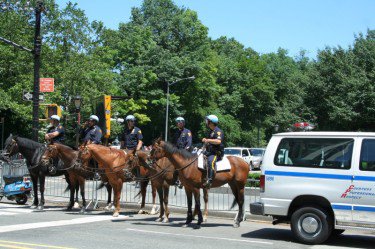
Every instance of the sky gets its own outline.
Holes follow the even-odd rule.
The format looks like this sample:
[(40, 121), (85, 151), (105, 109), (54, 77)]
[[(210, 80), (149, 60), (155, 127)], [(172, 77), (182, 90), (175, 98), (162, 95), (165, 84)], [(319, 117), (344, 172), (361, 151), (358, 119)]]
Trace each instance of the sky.
[[(346, 48), (353, 43), (355, 35), (361, 32), (365, 34), (368, 29), (375, 29), (375, 0), (369, 0), (174, 0), (175, 4), (181, 7), (183, 6), (197, 12), (200, 20), (209, 30), (209, 36), (214, 39), (224, 36), (229, 38), (233, 37), (247, 47), (251, 48), (260, 53), (276, 52), (280, 47), (288, 50), (290, 56), (297, 56), (301, 50), (305, 50), (310, 58), (315, 58), (318, 50), (323, 49), (327, 46), (333, 47), (340, 46)], [(143, 0), (70, 0), (77, 3), (80, 8), (84, 10), (90, 21), (97, 20), (102, 21), (106, 27), (117, 29), (120, 22), (129, 22), (131, 8), (141, 6)], [(69, 0), (55, 0), (60, 6), (64, 6)]]

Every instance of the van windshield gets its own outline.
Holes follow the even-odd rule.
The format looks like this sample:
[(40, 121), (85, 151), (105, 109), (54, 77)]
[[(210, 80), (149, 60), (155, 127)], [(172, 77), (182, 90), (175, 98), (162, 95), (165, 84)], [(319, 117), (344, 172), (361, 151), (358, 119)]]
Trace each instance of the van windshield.
[(263, 156), (264, 152), (264, 150), (262, 149), (250, 149), (250, 152), (252, 156), (256, 156), (259, 157)]
[(305, 167), (327, 168), (342, 169), (350, 169), (354, 139), (316, 138), (286, 138), (281, 140), (281, 141), (274, 159), (275, 165), (282, 166)]
[(239, 149), (224, 149), (224, 154), (227, 155), (241, 155), (241, 150)]

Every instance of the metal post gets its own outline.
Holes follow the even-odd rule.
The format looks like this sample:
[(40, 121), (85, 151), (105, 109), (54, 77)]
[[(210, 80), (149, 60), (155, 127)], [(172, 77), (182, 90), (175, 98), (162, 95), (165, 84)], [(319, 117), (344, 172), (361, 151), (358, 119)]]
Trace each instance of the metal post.
[(168, 126), (169, 110), (169, 87), (170, 85), (167, 81), (167, 97), (166, 112), (165, 130), (165, 139), (163, 140), (168, 141)]
[(1, 119), (2, 128), (1, 135), (1, 149), (5, 148), (4, 147), (4, 130), (5, 120), (3, 116)]
[(79, 142), (80, 134), (79, 135), (80, 128), (80, 124), (81, 120), (80, 122), (81, 117), (80, 113), (80, 109), (78, 109), (77, 112), (77, 121), (76, 136), (76, 148), (80, 147), (79, 146)]
[(43, 7), (43, 0), (38, 0), (36, 4), (35, 13), (36, 20), (35, 25), (34, 48), (34, 77), (33, 100), (33, 115), (32, 130), (33, 140), (38, 141), (39, 121), (39, 80), (40, 60), (41, 46), (42, 40), (40, 32), (41, 26), (41, 14)]

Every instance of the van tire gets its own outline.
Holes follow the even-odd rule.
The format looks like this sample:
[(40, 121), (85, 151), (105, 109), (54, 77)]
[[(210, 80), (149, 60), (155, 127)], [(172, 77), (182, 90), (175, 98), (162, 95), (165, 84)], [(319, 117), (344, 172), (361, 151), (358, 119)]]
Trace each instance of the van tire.
[(298, 209), (292, 214), (291, 219), (291, 229), (297, 240), (303, 243), (308, 244), (318, 244), (322, 243), (327, 240), (330, 236), (332, 232), (333, 226), (332, 218), (330, 214), (325, 210), (321, 208), (317, 207), (310, 206), (308, 207), (302, 207)]

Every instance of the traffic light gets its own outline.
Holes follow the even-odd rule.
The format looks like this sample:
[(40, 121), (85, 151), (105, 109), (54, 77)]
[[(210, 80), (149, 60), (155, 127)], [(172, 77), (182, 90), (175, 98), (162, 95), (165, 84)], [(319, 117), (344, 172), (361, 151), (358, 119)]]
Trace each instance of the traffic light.
[(104, 138), (108, 138), (110, 137), (110, 133), (111, 125), (110, 127), (111, 109), (111, 103), (112, 97), (108, 95), (104, 95), (96, 100), (96, 102), (94, 112), (99, 118), (99, 127), (102, 129)]
[(60, 117), (62, 116), (62, 112), (60, 106), (56, 104), (48, 104), (46, 105), (45, 114), (46, 118), (48, 119), (53, 115), (58, 115)]

